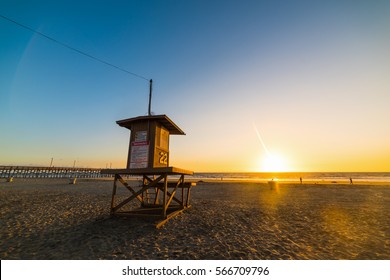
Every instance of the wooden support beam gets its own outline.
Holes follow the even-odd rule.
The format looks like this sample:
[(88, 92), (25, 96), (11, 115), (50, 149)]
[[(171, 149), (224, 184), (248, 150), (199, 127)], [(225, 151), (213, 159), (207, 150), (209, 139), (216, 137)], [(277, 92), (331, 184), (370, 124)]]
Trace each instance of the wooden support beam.
[(115, 178), (118, 180), (134, 195), (135, 195), (136, 198), (142, 203), (143, 203), (143, 199), (142, 198), (139, 194), (137, 196), (136, 193), (123, 179), (118, 173), (117, 175), (116, 173)]
[(176, 186), (172, 192), (172, 194), (170, 194), (170, 197), (168, 201), (167, 202), (166, 208), (167, 206), (168, 208), (172, 200), (173, 199), (177, 189), (179, 185), (183, 183), (182, 180), (182, 178), (180, 178), (176, 185)]
[(159, 214), (141, 213), (135, 213), (131, 211), (126, 211), (128, 212), (119, 212), (115, 213), (115, 217), (116, 216), (130, 217), (128, 216), (136, 217), (155, 218), (158, 218), (162, 216)]
[(183, 202), (176, 198), (177, 197), (171, 196), (173, 195), (169, 192), (166, 193), (171, 197), (173, 197), (172, 200), (176, 202), (180, 205), (183, 205)]
[[(190, 188), (197, 185), (195, 184), (197, 183), (191, 182), (183, 182), (179, 184), (178, 188)], [(177, 182), (168, 182), (168, 189), (175, 188), (176, 188)], [(157, 186), (158, 187), (162, 190), (164, 186), (164, 183), (158, 183)]]
[(182, 210), (178, 210), (168, 215), (165, 219), (161, 221), (156, 224), (156, 228), (159, 229), (163, 226), (171, 219), (182, 213), (182, 212), (187, 209), (180, 209)]
[(168, 182), (168, 178), (166, 174), (164, 180), (163, 198), (163, 207), (162, 216), (164, 220), (167, 216), (167, 196)]
[(164, 182), (165, 182), (167, 176), (163, 174), (164, 175), (161, 175), (156, 179), (149, 182), (151, 183), (144, 186), (148, 188), (152, 188), (156, 187), (157, 184), (158, 186), (159, 181), (162, 181), (160, 180), (165, 179)]
[(188, 207), (189, 206), (190, 194), (190, 190), (192, 189), (189, 189), (191, 188), (187, 189), (187, 196), (185, 206)]
[(154, 202), (155, 205), (159, 203), (159, 199), (157, 198), (159, 198), (160, 190), (158, 187), (155, 187), (155, 194), (156, 194)]
[(140, 194), (146, 190), (146, 189), (144, 186), (142, 189), (136, 192), (132, 195), (126, 199), (124, 200), (113, 208), (112, 209), (113, 212), (115, 212), (122, 207), (132, 200), (139, 196)]
[(111, 206), (110, 210), (112, 214), (113, 213), (112, 209), (114, 208), (114, 204), (115, 198), (117, 187), (117, 177), (115, 176), (113, 187), (112, 197), (111, 202)]

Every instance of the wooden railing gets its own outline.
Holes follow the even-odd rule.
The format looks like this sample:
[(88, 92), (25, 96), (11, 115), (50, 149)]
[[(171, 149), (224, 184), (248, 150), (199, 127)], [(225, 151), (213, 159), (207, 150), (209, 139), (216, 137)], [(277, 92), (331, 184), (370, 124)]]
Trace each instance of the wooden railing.
[(60, 167), (47, 167), (25, 166), (0, 166), (0, 178), (8, 178), (12, 177), (17, 178), (75, 178), (73, 177), (82, 178), (91, 178), (114, 177), (110, 174), (101, 174), (101, 169), (97, 168)]

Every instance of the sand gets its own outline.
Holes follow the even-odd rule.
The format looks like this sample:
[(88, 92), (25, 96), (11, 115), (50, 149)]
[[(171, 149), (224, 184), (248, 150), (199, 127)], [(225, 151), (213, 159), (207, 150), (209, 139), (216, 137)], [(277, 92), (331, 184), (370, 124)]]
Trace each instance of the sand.
[(313, 259), (390, 259), (390, 185), (281, 184), (272, 190), (267, 183), (221, 182), (198, 183), (192, 192), (192, 208), (171, 220), (161, 229), (156, 229), (152, 221), (133, 218), (114, 218), (109, 216), (112, 180), (79, 180), (76, 185), (69, 185), (66, 179), (17, 179), (10, 184), (1, 179), (0, 184), (0, 259), (203, 259), (294, 259), (298, 260)]

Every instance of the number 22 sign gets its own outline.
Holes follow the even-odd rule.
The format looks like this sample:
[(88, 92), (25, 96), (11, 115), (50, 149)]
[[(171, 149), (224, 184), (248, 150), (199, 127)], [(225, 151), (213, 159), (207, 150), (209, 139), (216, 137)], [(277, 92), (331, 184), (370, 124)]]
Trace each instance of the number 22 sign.
[(168, 160), (168, 153), (164, 152), (160, 152), (159, 155), (159, 163), (162, 164), (167, 164)]

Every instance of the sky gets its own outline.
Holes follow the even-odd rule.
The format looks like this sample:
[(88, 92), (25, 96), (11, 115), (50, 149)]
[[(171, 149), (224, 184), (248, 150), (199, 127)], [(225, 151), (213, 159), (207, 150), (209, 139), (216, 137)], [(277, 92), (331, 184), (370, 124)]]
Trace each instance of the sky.
[(390, 171), (390, 1), (249, 1), (212, 1), (194, 0), (172, 1), (38, 1), (1, 0), (0, 14), (88, 54), (143, 77), (134, 76), (80, 54), (7, 20), (0, 18), (0, 165), (22, 165), (49, 166), (52, 158), (55, 166), (105, 167), (124, 168), (127, 160), (129, 131), (115, 124), (117, 120), (146, 115), (148, 111), (149, 79), (153, 79), (152, 113), (167, 115), (185, 132), (185, 136), (170, 136), (170, 165), (201, 172), (320, 171)]

